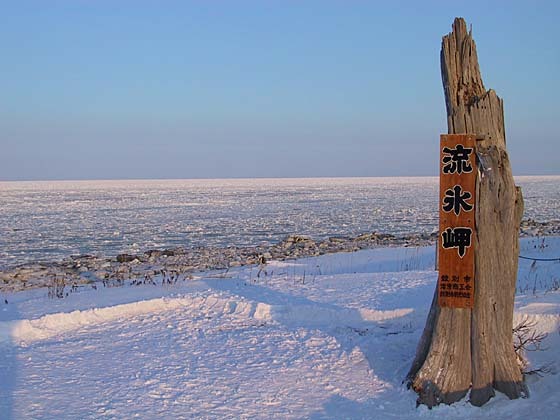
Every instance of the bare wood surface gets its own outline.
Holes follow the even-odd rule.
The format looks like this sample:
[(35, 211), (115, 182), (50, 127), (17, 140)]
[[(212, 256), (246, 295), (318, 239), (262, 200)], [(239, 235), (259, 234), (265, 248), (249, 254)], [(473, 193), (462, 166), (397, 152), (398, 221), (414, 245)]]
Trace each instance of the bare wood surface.
[(503, 102), (493, 90), (486, 91), (480, 73), (475, 43), (463, 19), (457, 17), (453, 24), (453, 31), (442, 39), (441, 68), (445, 96), (449, 134), (475, 134), (477, 138), (477, 151), (479, 166), (476, 184), (478, 205), (476, 209), (475, 264), (475, 301), (473, 309), (439, 308), (435, 295), (417, 353), (407, 377), (409, 383), (419, 395), (418, 402), (431, 406), (441, 403), (450, 404), (464, 397), (470, 391), (470, 403), (479, 406), (487, 402), (498, 389), (512, 399), (528, 395), (514, 351), (512, 337), (513, 308), (517, 270), (518, 242), (519, 229), (523, 208), (521, 190), (515, 186), (506, 149)]

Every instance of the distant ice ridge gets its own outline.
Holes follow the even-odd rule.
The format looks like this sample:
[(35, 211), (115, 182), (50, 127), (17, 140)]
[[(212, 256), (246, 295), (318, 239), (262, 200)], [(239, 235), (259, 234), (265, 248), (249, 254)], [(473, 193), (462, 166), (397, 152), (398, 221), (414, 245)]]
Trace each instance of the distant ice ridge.
[[(412, 178), (339, 178), (283, 179), (193, 180), (85, 181), (29, 182), (0, 182), (0, 267), (34, 261), (55, 261), (71, 255), (90, 254), (112, 256), (122, 253), (137, 253), (151, 248), (267, 245), (277, 242), (289, 234), (307, 235), (315, 239), (324, 239), (330, 236), (353, 236), (372, 231), (397, 235), (432, 232), (437, 226), (438, 181), (436, 177), (416, 177)], [(560, 218), (560, 176), (520, 177), (515, 180), (523, 187), (526, 208), (525, 217), (543, 221)]]

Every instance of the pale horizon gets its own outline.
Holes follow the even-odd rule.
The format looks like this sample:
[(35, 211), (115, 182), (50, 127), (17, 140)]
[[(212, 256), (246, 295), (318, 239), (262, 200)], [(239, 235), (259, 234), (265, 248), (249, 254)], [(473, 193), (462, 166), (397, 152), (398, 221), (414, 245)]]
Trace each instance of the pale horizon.
[[(259, 180), (317, 180), (340, 179), (393, 179), (397, 178), (408, 179), (406, 178), (415, 179), (421, 178), (439, 180), (437, 173), (433, 175), (403, 175), (355, 176), (306, 176), (300, 177), (296, 176), (270, 177), (265, 176), (249, 177), (197, 178), (106, 178), (74, 179), (18, 179), (6, 180), (0, 179), (0, 184), (5, 183), (37, 183), (60, 182), (134, 182), (147, 181), (145, 182), (169, 181), (214, 181)], [(551, 178), (560, 177), (560, 173), (552, 173), (548, 174), (513, 174), (514, 178)]]

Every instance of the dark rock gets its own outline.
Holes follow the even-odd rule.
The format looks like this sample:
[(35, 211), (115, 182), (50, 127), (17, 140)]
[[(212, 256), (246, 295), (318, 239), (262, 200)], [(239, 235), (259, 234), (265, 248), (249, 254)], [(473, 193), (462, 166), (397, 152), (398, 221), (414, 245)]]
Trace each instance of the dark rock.
[(333, 243), (342, 243), (347, 241), (347, 239), (346, 238), (338, 237), (329, 237), (328, 240)]
[(162, 255), (162, 251), (158, 250), (149, 250), (144, 253), (148, 258), (157, 258)]
[(116, 258), (117, 262), (121, 263), (130, 262), (136, 259), (137, 259), (137, 257), (133, 255), (125, 254), (118, 254)]

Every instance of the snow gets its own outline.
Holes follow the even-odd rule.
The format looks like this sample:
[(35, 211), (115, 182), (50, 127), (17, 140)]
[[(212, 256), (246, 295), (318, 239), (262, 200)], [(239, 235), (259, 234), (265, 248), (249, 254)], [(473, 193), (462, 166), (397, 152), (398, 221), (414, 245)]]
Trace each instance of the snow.
[[(557, 418), (560, 408), (560, 376), (556, 374), (559, 362), (560, 292), (553, 286), (560, 277), (560, 262), (519, 261), (519, 289), (516, 297), (515, 322), (529, 318), (539, 332), (548, 333), (543, 351), (528, 354), (533, 367), (553, 364), (551, 374), (528, 377), (531, 398), (512, 401), (499, 394), (481, 409), (464, 402), (429, 409), (415, 406), (416, 395), (401, 384), (413, 357), (433, 295), (437, 275), (434, 269), (434, 247), (416, 248), (385, 248), (287, 261), (271, 261), (259, 274), (259, 267), (245, 267), (225, 272), (200, 273), (193, 279), (174, 286), (128, 286), (113, 288), (82, 288), (63, 299), (48, 299), (46, 289), (1, 295), (0, 318), (0, 417), (8, 419), (43, 418), (71, 419), (126, 418), (243, 418), (380, 419), (455, 418), (460, 419)], [(531, 257), (550, 258), (560, 256), (560, 238), (523, 239), (521, 253)]]

